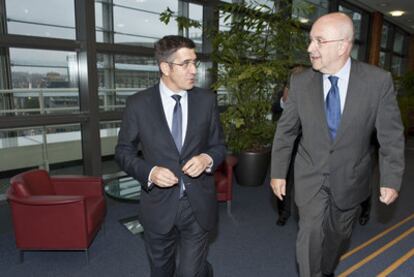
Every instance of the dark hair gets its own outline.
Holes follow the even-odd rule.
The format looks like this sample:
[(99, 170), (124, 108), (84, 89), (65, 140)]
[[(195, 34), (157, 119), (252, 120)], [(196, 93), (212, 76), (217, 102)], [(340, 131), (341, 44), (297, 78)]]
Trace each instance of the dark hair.
[(155, 57), (157, 60), (159, 65), (162, 62), (166, 62), (170, 61), (171, 56), (178, 50), (182, 48), (196, 49), (195, 48), (195, 43), (190, 39), (181, 36), (173, 35), (168, 35), (170, 36), (165, 36), (159, 40), (154, 44), (155, 50)]

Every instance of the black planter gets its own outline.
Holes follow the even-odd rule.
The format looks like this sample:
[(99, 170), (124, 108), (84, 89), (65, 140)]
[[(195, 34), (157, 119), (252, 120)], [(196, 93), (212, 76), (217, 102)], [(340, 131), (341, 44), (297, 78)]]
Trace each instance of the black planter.
[(243, 152), (238, 155), (238, 162), (235, 168), (235, 173), (236, 179), (238, 184), (244, 186), (257, 186), (262, 185), (266, 177), (269, 165), (270, 160), (270, 156), (271, 150), (269, 149), (262, 152)]

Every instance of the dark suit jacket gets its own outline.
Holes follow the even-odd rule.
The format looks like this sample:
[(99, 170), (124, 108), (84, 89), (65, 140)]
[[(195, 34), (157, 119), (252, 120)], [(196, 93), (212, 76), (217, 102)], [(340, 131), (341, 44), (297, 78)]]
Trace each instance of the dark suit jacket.
[(371, 135), (376, 131), (379, 144), (380, 185), (393, 188), (399, 190), (401, 184), (404, 167), (404, 145), (403, 128), (390, 73), (367, 64), (352, 60), (350, 76), (345, 105), (336, 139), (332, 141), (330, 137), (325, 114), (323, 88), (323, 78), (321, 73), (310, 69), (293, 76), (291, 80), (289, 95), (283, 114), (278, 123), (277, 129), (273, 144), (271, 174), (272, 178), (285, 178), (288, 167), (294, 141), (298, 134), (302, 134), (299, 144), (295, 161), (295, 197), (297, 204), (301, 206), (311, 199), (320, 189), (325, 181), (330, 187), (332, 196), (337, 206), (342, 209), (351, 208), (366, 199), (370, 193), (370, 187), (369, 183), (372, 165)]
[[(144, 227), (159, 233), (165, 233), (170, 230), (176, 216), (179, 198), (179, 185), (168, 188), (161, 188), (154, 186), (148, 191), (147, 186), (149, 174), (154, 165), (169, 168), (179, 179), (183, 178), (190, 203), (196, 219), (204, 229), (209, 230), (214, 227), (217, 215), (217, 206), (213, 174), (203, 173), (198, 178), (192, 178), (183, 174), (181, 169), (186, 162), (194, 156), (204, 153), (208, 154), (213, 160), (212, 173), (224, 158), (226, 151), (217, 107), (216, 96), (213, 92), (198, 88), (194, 88), (188, 92), (188, 118), (187, 131), (181, 152), (178, 152), (169, 128), (163, 108), (158, 84), (153, 87), (135, 94), (128, 98), (116, 148), (115, 158), (122, 169), (141, 183), (143, 190), (140, 201), (140, 220)], [(142, 157), (137, 157), (137, 149), (139, 143), (142, 151)]]

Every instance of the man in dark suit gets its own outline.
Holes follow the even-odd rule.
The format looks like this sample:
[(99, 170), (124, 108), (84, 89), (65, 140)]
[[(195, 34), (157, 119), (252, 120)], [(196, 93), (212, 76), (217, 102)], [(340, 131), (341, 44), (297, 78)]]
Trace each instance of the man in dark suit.
[(370, 183), (372, 164), (372, 153), (371, 136), (375, 131), (379, 143), (380, 201), (388, 205), (396, 200), (401, 185), (404, 168), (404, 145), (403, 128), (390, 73), (378, 68), (349, 58), (353, 42), (353, 24), (351, 19), (343, 13), (331, 13), (321, 17), (312, 26), (308, 50), (313, 69), (309, 69), (291, 77), (289, 95), (283, 114), (278, 123), (273, 145), (271, 172), (271, 186), (276, 196), (282, 198), (285, 193), (286, 185), (285, 179), (295, 138), (301, 135), (295, 159), (295, 199), (299, 213), (299, 227), (296, 248), (300, 276), (333, 276), (335, 269), (351, 235), (353, 224), (357, 216), (360, 205), (370, 194)]
[[(150, 262), (152, 277), (179, 277), (212, 276), (212, 266), (207, 262), (208, 242), (208, 233), (214, 228), (217, 217), (217, 205), (213, 173), (216, 167), (223, 161), (226, 151), (217, 106), (216, 95), (211, 91), (194, 87), (198, 62), (196, 58), (194, 41), (180, 36), (166, 36), (155, 43), (155, 53), (161, 73), (160, 83), (143, 91), (137, 93), (128, 98), (119, 135), (115, 158), (123, 170), (140, 182), (143, 190), (141, 195), (139, 217), (144, 229), (146, 247)], [(138, 143), (142, 152), (142, 157), (137, 156)]]

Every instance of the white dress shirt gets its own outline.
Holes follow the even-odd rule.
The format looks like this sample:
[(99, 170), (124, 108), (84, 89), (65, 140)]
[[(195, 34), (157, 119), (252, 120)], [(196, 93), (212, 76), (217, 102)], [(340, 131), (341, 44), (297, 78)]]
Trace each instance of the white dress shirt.
[(187, 128), (188, 110), (188, 102), (187, 91), (174, 92), (165, 85), (161, 79), (159, 86), (162, 104), (167, 121), (170, 131), (172, 130), (172, 126), (173, 112), (176, 102), (172, 97), (174, 95), (180, 95), (181, 97), (180, 101), (182, 110), (182, 145), (184, 144), (185, 136)]
[[(348, 86), (350, 74), (351, 64), (351, 60), (349, 57), (347, 61), (345, 64), (337, 73), (333, 74), (332, 75), (338, 77), (338, 83), (337, 83), (339, 90), (341, 113), (342, 115), (345, 105), (346, 98)], [(326, 102), (326, 98), (330, 88), (331, 88), (331, 83), (328, 78), (331, 74), (324, 74), (323, 77), (323, 81), (324, 99)]]

